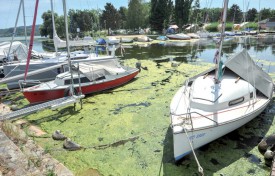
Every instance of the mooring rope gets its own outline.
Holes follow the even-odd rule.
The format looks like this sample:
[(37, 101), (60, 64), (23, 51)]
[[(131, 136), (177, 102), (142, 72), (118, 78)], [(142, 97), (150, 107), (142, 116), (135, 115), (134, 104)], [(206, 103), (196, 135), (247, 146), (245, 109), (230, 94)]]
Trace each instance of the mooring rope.
[(201, 175), (204, 176), (204, 174), (202, 166), (200, 164), (198, 159), (196, 155), (192, 144), (187, 133), (187, 131), (185, 127), (184, 129), (185, 133), (188, 140), (190, 146), (195, 159), (198, 166), (198, 170)]

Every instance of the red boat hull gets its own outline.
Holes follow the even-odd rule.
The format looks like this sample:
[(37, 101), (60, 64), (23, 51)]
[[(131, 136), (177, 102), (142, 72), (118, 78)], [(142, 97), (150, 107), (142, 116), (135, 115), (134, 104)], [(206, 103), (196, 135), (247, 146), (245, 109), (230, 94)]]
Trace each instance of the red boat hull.
[[(40, 91), (36, 91), (35, 86), (27, 89), (25, 90), (27, 91), (23, 91), (23, 93), (25, 97), (31, 104), (44, 102), (64, 97), (66, 88), (60, 89), (52, 89)], [(138, 73), (138, 69), (137, 71), (123, 77), (121, 77), (117, 79), (104, 82), (96, 84), (91, 84), (86, 86), (82, 86), (81, 89), (83, 94), (89, 94), (93, 93), (98, 92), (116, 87), (117, 87), (126, 83), (133, 79)], [(79, 89), (80, 88), (76, 87), (76, 90), (79, 91)]]

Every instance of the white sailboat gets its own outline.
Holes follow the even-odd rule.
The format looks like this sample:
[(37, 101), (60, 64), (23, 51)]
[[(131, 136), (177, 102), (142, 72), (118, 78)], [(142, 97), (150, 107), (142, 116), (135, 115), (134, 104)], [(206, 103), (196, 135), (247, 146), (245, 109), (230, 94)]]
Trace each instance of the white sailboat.
[(271, 77), (255, 64), (245, 49), (228, 59), (223, 65), (221, 61), (222, 44), (223, 40), (228, 0), (224, 0), (223, 26), (216, 67), (202, 73), (186, 81), (185, 85), (180, 88), (174, 96), (171, 102), (170, 108), (171, 116), (171, 125), (173, 133), (174, 157), (176, 161), (191, 153), (195, 154), (194, 150), (242, 126), (260, 114), (267, 106), (272, 99), (273, 87), (273, 83)]

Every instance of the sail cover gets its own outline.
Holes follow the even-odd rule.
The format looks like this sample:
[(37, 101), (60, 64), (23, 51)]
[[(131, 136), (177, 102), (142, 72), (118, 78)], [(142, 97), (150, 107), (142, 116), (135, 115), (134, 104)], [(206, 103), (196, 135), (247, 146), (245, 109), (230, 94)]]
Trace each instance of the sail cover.
[[(14, 60), (18, 59), (19, 61), (26, 60), (27, 56), (28, 49), (27, 46), (18, 41), (14, 41), (12, 44), (9, 55), (10, 59), (11, 57), (13, 61)], [(2, 59), (7, 57), (9, 50), (10, 46), (10, 42), (2, 42), (4, 43), (0, 43), (0, 58)]]
[(251, 58), (247, 51), (244, 49), (239, 53), (232, 57), (226, 61), (225, 66), (245, 80), (255, 87), (258, 90), (262, 93), (269, 98), (273, 97), (272, 96), (273, 88), (273, 82), (270, 76), (265, 72), (257, 65), (254, 62)]
[[(86, 37), (86, 38), (79, 40), (70, 40), (69, 42), (69, 46), (86, 46), (95, 45), (95, 41), (91, 38)], [(54, 45), (58, 48), (65, 48), (66, 46), (66, 41), (63, 40), (59, 38), (60, 37), (56, 34), (55, 33), (53, 38), (54, 42)]]

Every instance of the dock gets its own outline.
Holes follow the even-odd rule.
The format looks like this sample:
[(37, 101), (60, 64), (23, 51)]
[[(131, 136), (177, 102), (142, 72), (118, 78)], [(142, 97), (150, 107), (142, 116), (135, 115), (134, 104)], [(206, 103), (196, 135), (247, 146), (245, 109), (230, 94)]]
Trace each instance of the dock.
[(50, 101), (40, 104), (39, 104), (25, 108), (15, 111), (2, 115), (0, 115), (0, 121), (8, 120), (12, 120), (13, 119), (21, 116), (30, 114), (38, 111), (41, 110), (49, 108), (54, 109), (65, 106), (71, 104), (79, 102), (81, 98), (84, 98), (84, 95), (75, 96), (74, 94), (74, 96), (70, 96)]

